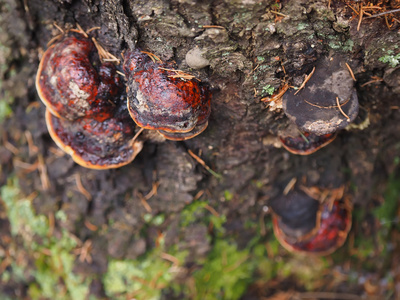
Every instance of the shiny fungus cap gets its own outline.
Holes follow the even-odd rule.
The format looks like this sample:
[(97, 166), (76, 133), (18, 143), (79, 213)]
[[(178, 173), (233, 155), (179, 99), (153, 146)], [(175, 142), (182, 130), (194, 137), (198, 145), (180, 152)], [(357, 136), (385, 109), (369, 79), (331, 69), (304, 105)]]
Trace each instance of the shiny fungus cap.
[(128, 100), (127, 103), (130, 115), (138, 126), (148, 129), (157, 130), (168, 139), (177, 140), (183, 140), (191, 138), (202, 132), (207, 126), (207, 121), (211, 111), (210, 104), (211, 94), (207, 87), (203, 86), (195, 78), (187, 79), (177, 76), (175, 70), (175, 65), (171, 63), (160, 63), (154, 62), (145, 54), (138, 51), (129, 51), (125, 53), (124, 70), (128, 80), (127, 85)]
[(133, 122), (129, 120), (119, 119), (115, 117), (100, 121), (89, 118), (82, 118), (71, 121), (59, 118), (51, 114), (47, 108), (46, 113), (46, 124), (51, 137), (54, 141), (61, 149), (72, 157), (75, 162), (84, 167), (94, 169), (104, 169), (117, 168), (125, 165), (131, 162), (141, 150), (143, 146), (142, 142), (133, 140), (135, 134)]

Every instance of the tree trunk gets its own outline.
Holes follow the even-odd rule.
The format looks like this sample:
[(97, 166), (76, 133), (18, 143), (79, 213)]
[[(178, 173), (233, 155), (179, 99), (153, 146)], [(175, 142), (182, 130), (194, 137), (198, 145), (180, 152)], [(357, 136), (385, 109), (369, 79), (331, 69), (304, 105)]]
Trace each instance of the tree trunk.
[[(190, 0), (158, 0), (140, 1), (118, 0), (1, 0), (0, 68), (3, 117), (7, 115), (2, 127), (1, 164), (0, 185), (10, 186), (10, 178), (17, 177), (23, 194), (32, 197), (35, 214), (46, 216), (55, 237), (61, 239), (63, 231), (75, 235), (82, 243), (79, 250), (90, 242), (90, 261), (77, 255), (72, 272), (90, 278), (88, 294), (99, 297), (118, 297), (107, 286), (103, 274), (109, 274), (110, 261), (144, 258), (161, 248), (178, 257), (182, 252), (189, 253), (165, 288), (156, 281), (148, 284), (158, 297), (185, 299), (200, 297), (202, 290), (195, 274), (204, 271), (205, 259), (221, 245), (234, 245), (238, 253), (247, 253), (240, 265), (251, 257), (255, 265), (248, 269), (243, 282), (235, 284), (235, 295), (216, 284), (221, 299), (256, 299), (255, 293), (267, 296), (276, 291), (285, 290), (285, 282), (293, 282), (283, 277), (277, 287), (249, 285), (260, 278), (254, 249), (274, 241), (268, 207), (269, 201), (281, 195), (289, 182), (295, 182), (295, 189), (303, 186), (324, 189), (344, 188), (344, 195), (364, 214), (380, 201), (389, 181), (398, 175), (400, 103), (399, 41), (398, 23), (388, 30), (384, 16), (361, 20), (349, 6), (358, 7), (358, 1), (292, 0), (273, 1), (237, 0), (198, 1)], [(38, 97), (34, 82), (39, 61), (49, 42), (59, 31), (54, 24), (62, 28), (76, 28), (78, 23), (84, 30), (101, 27), (91, 33), (107, 51), (120, 58), (123, 51), (136, 48), (153, 53), (165, 61), (175, 61), (179, 69), (194, 75), (212, 89), (212, 109), (208, 128), (201, 135), (183, 142), (164, 142), (146, 141), (143, 150), (131, 164), (118, 169), (101, 171), (86, 169), (75, 164), (69, 156), (60, 154), (47, 131), (44, 119), (45, 109)], [(278, 137), (291, 123), (279, 106), (280, 102), (263, 101), (286, 84), (299, 87), (319, 58), (341, 55), (354, 72), (361, 113), (353, 127), (340, 131), (335, 141), (310, 156), (293, 155), (282, 148)], [(43, 293), (40, 279), (26, 270), (37, 270), (37, 256), (27, 250), (23, 284), (13, 277), (0, 290), (5, 296), (33, 298), (34, 287)], [(190, 68), (185, 55), (197, 47), (201, 50), (207, 66), (197, 69)], [(355, 224), (353, 231), (357, 237), (377, 229), (374, 224), (369, 224), (367, 229)], [(4, 249), (25, 243), (27, 238), (18, 233), (14, 243), (1, 242)], [(357, 284), (346, 282), (342, 291), (349, 292), (361, 289)], [(3, 236), (9, 236), (12, 226), (4, 225), (0, 231)], [(271, 261), (288, 255), (281, 248)], [(150, 299), (149, 294), (144, 293), (142, 287), (137, 299)], [(235, 264), (227, 264), (226, 273), (235, 272)], [(298, 290), (305, 290), (305, 284), (293, 281)], [(121, 290), (120, 294), (135, 297), (133, 291)], [(7, 270), (12, 274), (18, 266), (10, 265)], [(65, 287), (66, 295), (73, 297), (70, 287)], [(172, 285), (187, 286), (176, 292)], [(189, 150), (203, 160), (204, 164), (190, 154)], [(339, 287), (334, 286), (324, 291), (337, 291)], [(32, 242), (44, 245), (33, 236)]]

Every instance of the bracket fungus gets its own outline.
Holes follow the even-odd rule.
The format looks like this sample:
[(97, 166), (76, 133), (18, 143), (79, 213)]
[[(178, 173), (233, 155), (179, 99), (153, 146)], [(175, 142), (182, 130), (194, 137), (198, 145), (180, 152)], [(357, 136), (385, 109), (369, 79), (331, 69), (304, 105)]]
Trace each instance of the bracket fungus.
[(133, 51), (127, 51), (124, 56), (124, 69), (127, 80), (127, 88), (128, 98), (127, 105), (131, 116), (137, 125), (146, 129), (156, 130), (167, 139), (176, 140), (184, 140), (189, 139), (199, 134), (206, 129), (211, 109), (210, 104), (211, 94), (208, 88), (202, 85), (192, 76), (187, 76), (187, 74), (181, 74), (175, 67), (174, 63), (163, 63), (153, 61), (148, 55), (137, 50)]
[(301, 131), (321, 135), (333, 133), (345, 127), (356, 118), (359, 109), (357, 93), (354, 87), (354, 82), (352, 77), (345, 64), (344, 59), (339, 56), (328, 58), (323, 58), (318, 61), (315, 66), (315, 71), (303, 88), (296, 91), (292, 89), (283, 95), (283, 108), (286, 115)]
[(271, 203), (273, 227), (274, 233), (281, 245), (290, 252), (320, 255), (327, 255), (332, 253), (344, 244), (351, 226), (351, 208), (346, 200), (335, 200), (331, 202), (321, 203), (302, 192), (298, 191), (292, 191), (287, 195), (274, 199)]
[(332, 133), (321, 135), (317, 135), (312, 133), (306, 132), (301, 132), (294, 124), (290, 124), (288, 128), (284, 132), (280, 134), (279, 138), (283, 147), (288, 151), (293, 154), (302, 155), (308, 155), (313, 153), (324, 147), (336, 139), (337, 133)]
[(94, 169), (104, 169), (117, 168), (125, 165), (131, 162), (141, 150), (143, 146), (142, 142), (134, 140), (135, 134), (134, 130), (135, 126), (127, 113), (123, 114), (119, 113), (103, 121), (99, 121), (94, 118), (81, 118), (71, 121), (56, 117), (47, 108), (46, 113), (46, 124), (51, 137), (58, 147), (71, 156), (75, 162), (84, 167)]
[(101, 63), (96, 47), (92, 40), (84, 34), (75, 32), (67, 32), (46, 50), (41, 60), (37, 74), (36, 81), (36, 87), (40, 98), (53, 115), (64, 119), (73, 120), (78, 118), (92, 116), (100, 121), (106, 119), (112, 115), (112, 109), (115, 105), (112, 100), (117, 96), (122, 85), (120, 78), (116, 74), (116, 69), (114, 65), (110, 63)]
[(46, 124), (51, 137), (58, 146), (73, 158), (75, 162), (82, 166), (93, 169), (103, 169), (116, 168), (127, 164), (132, 161), (141, 150), (143, 144), (135, 138), (135, 125), (130, 117), (125, 105), (123, 84), (117, 75), (115, 66), (110, 63), (101, 63), (95, 43), (82, 31), (73, 30), (61, 35), (45, 52), (40, 63), (36, 79), (36, 85), (39, 96), (46, 107)]

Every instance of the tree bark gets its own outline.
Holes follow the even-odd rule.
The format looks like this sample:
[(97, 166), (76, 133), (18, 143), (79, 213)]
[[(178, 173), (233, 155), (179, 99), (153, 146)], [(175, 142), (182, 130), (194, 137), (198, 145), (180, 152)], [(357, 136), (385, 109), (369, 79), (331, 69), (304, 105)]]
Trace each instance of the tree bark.
[[(8, 99), (13, 111), (12, 117), (6, 120), (1, 130), (5, 138), (20, 150), (13, 154), (1, 147), (2, 171), (0, 183), (6, 184), (7, 176), (17, 172), (24, 195), (39, 191), (33, 202), (36, 212), (49, 216), (60, 209), (68, 216), (55, 227), (66, 229), (82, 240), (91, 240), (93, 262), (79, 267), (77, 272), (88, 275), (101, 274), (107, 272), (107, 258), (134, 259), (156, 247), (157, 237), (162, 233), (167, 247), (173, 246), (190, 251), (185, 266), (205, 258), (213, 246), (214, 234), (202, 217), (194, 216), (194, 222), (185, 228), (180, 221), (181, 213), (190, 205), (204, 200), (215, 215), (226, 217), (224, 239), (233, 241), (241, 248), (246, 248), (251, 240), (259, 234), (256, 227), (246, 228), (247, 222), (259, 223), (260, 218), (264, 220), (269, 200), (278, 197), (293, 178), (297, 178), (296, 185), (329, 189), (344, 187), (345, 195), (358, 207), (368, 207), (380, 199), (390, 175), (396, 171), (395, 159), (399, 157), (400, 79), (398, 48), (400, 38), (397, 27), (388, 29), (383, 18), (363, 19), (358, 29), (359, 19), (344, 1), (324, 1), (292, 0), (276, 1), (230, 0), (198, 1), (190, 0), (110, 1), (88, 0), (1, 0), (0, 52), (2, 89), (2, 98)], [(212, 109), (208, 129), (197, 137), (183, 142), (146, 142), (140, 155), (130, 164), (119, 169), (102, 171), (85, 169), (75, 164), (69, 156), (60, 156), (48, 134), (44, 120), (45, 107), (40, 102), (34, 85), (37, 66), (49, 40), (59, 32), (53, 24), (63, 28), (81, 27), (86, 30), (95, 27), (101, 27), (92, 33), (107, 51), (118, 57), (128, 49), (138, 48), (155, 54), (165, 61), (175, 60), (180, 70), (193, 74), (212, 89)], [(282, 110), (261, 101), (286, 83), (298, 87), (319, 58), (341, 54), (351, 67), (357, 80), (355, 84), (362, 113), (359, 122), (365, 125), (342, 130), (330, 145), (309, 156), (296, 156), (281, 148), (278, 137), (290, 123)], [(189, 68), (185, 54), (197, 47), (201, 49), (209, 65), (200, 69)], [(42, 170), (27, 173), (15, 160), (29, 163), (42, 162)], [(164, 217), (162, 224), (148, 224), (143, 215)], [(77, 177), (91, 196), (91, 202), (77, 188)], [(27, 132), (31, 133), (33, 144), (38, 147), (35, 153), (28, 144)], [(189, 150), (193, 151), (215, 174), (190, 155)], [(92, 231), (85, 226), (88, 222), (100, 230)], [(103, 292), (92, 287), (93, 295)], [(158, 192), (149, 194), (156, 187)]]

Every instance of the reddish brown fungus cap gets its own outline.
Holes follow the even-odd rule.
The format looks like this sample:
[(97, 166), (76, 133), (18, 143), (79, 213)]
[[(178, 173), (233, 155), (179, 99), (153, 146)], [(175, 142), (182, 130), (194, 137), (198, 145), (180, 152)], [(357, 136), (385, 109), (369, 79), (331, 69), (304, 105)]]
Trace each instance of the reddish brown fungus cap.
[[(357, 95), (352, 77), (345, 64), (345, 60), (338, 56), (320, 59), (315, 66), (315, 71), (303, 89), (302, 89), (295, 95), (296, 91), (292, 89), (286, 92), (283, 98), (283, 109), (288, 118), (298, 126), (302, 131), (322, 135), (332, 133), (345, 127), (356, 118), (359, 108)], [(338, 99), (341, 111), (337, 104)]]
[(288, 151), (294, 154), (301, 155), (308, 155), (313, 153), (324, 147), (332, 142), (336, 137), (338, 133), (333, 133), (322, 135), (317, 135), (310, 133), (305, 132), (305, 133), (298, 132), (296, 135), (292, 135), (282, 136), (279, 137), (283, 147)]
[[(175, 65), (171, 63), (157, 63), (152, 61), (147, 55), (137, 51), (129, 51), (125, 54), (124, 69), (127, 78), (128, 108), (131, 116), (138, 126), (148, 129), (158, 130), (167, 138), (181, 140), (190, 138), (198, 134), (205, 129), (211, 109), (210, 104), (211, 95), (207, 87), (203, 86), (195, 79), (184, 79), (176, 76), (176, 72), (170, 70), (175, 69)], [(199, 124), (198, 130), (194, 128)], [(188, 133), (186, 136), (181, 133)]]
[(287, 204), (275, 205), (273, 217), (273, 227), (275, 235), (281, 245), (291, 252), (321, 255), (327, 255), (332, 253), (344, 244), (351, 226), (351, 208), (346, 201), (337, 200), (332, 203), (326, 203), (322, 204), (303, 193), (293, 192), (285, 197), (278, 200)]
[(91, 116), (96, 118), (100, 121), (107, 119), (112, 115), (113, 99), (118, 93), (122, 85), (119, 78), (116, 74), (115, 66), (109, 63), (101, 64), (95, 47), (92, 41), (81, 34), (69, 32), (48, 48), (42, 57), (37, 74), (36, 81), (36, 87), (39, 95), (42, 101), (53, 115), (69, 120), (73, 120), (78, 118)]
[(142, 142), (132, 140), (135, 134), (134, 130), (135, 126), (129, 115), (122, 117), (117, 115), (104, 121), (88, 118), (82, 118), (71, 121), (59, 118), (51, 114), (47, 108), (46, 113), (46, 123), (50, 134), (52, 138), (59, 147), (67, 153), (72, 156), (73, 160), (81, 166), (93, 169), (107, 169), (120, 167), (131, 162), (142, 149)]

